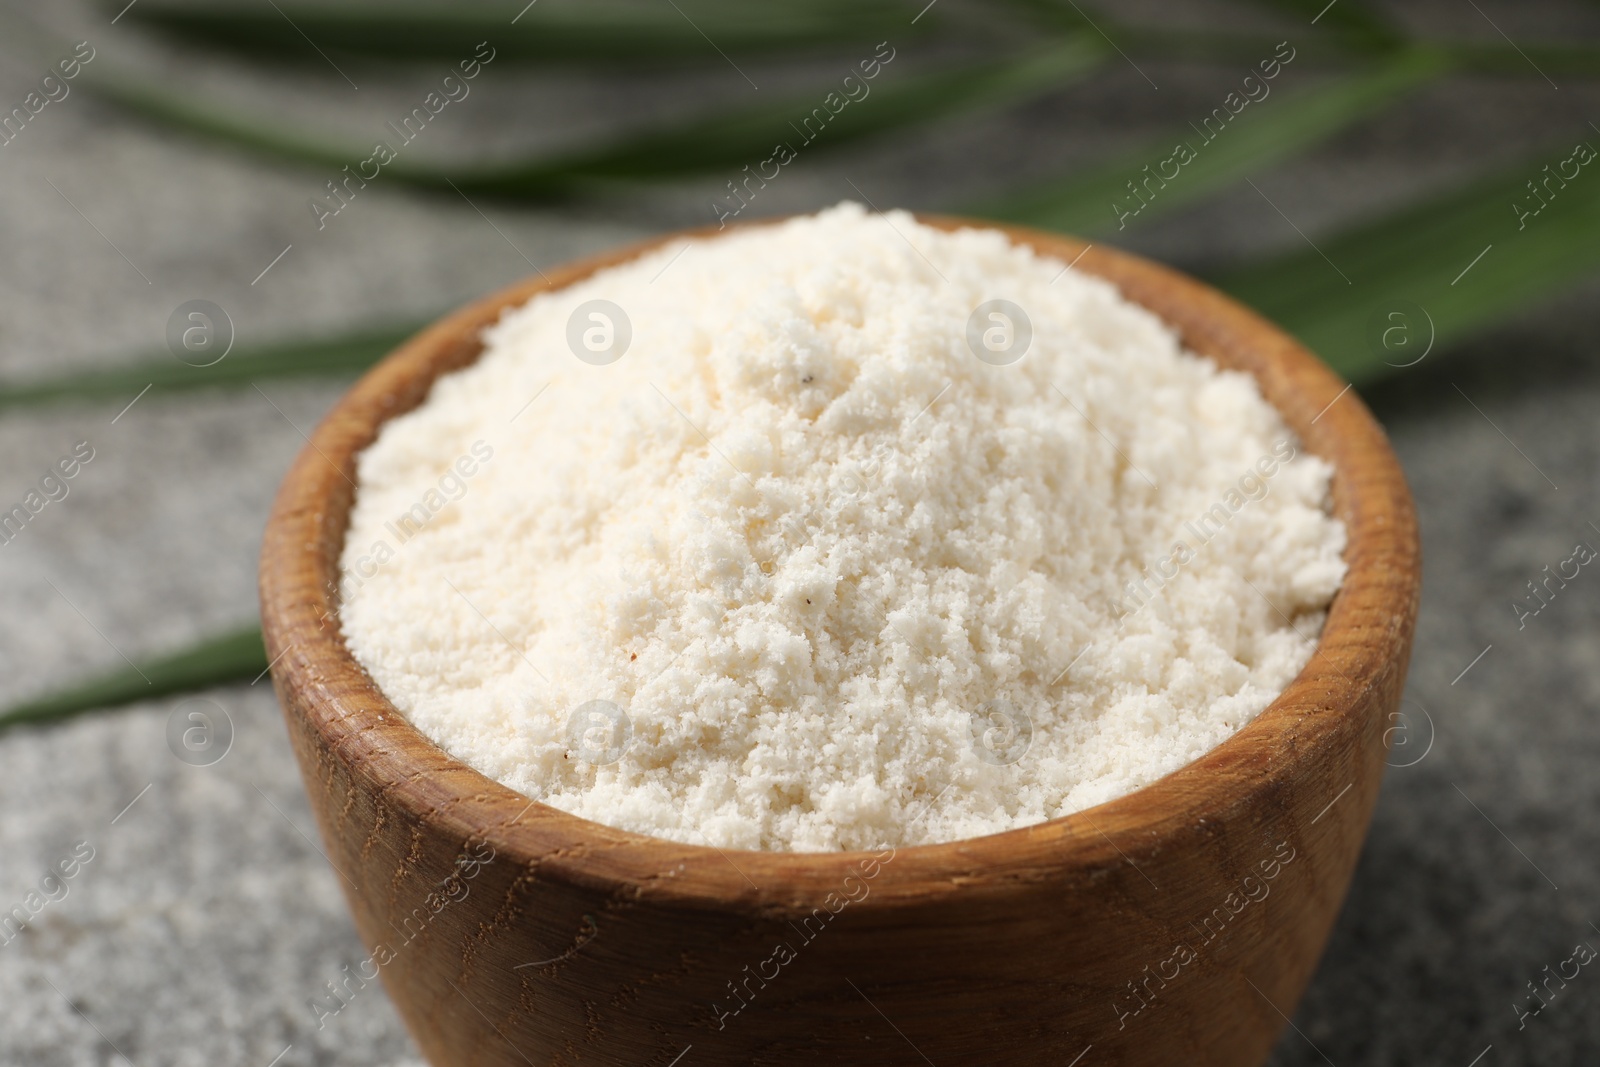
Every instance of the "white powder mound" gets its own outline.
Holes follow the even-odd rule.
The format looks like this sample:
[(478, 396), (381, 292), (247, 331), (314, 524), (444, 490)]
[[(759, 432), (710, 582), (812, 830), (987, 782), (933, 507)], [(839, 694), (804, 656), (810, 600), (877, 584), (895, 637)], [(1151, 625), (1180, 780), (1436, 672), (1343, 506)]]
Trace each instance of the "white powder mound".
[[(1327, 513), (1330, 465), (1305, 453), (1251, 379), (1185, 352), (1167, 327), (1106, 284), (985, 230), (933, 231), (902, 212), (879, 217), (848, 203), (809, 218), (669, 246), (505, 313), (477, 364), (440, 380), (423, 406), (390, 422), (359, 461), (359, 490), (344, 555), (342, 626), (350, 648), (395, 705), (450, 754), (528, 796), (589, 819), (664, 838), (728, 848), (817, 851), (920, 844), (991, 833), (1062, 816), (1139, 788), (1203, 754), (1255, 717), (1307, 662), (1343, 573), (1344, 527)], [(968, 342), (968, 317), (993, 298), (1022, 307), (1033, 331), (1021, 361), (1004, 364), (1005, 320), (980, 316), (978, 349)], [(598, 366), (607, 324), (574, 311), (593, 299), (622, 308), (632, 333), (618, 360)]]

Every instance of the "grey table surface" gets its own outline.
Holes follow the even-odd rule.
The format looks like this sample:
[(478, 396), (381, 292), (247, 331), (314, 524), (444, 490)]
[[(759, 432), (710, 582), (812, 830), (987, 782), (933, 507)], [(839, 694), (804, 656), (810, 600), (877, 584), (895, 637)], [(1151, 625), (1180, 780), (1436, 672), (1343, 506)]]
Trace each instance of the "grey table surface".
[[(1389, 773), (1354, 886), (1320, 969), (1273, 1064), (1539, 1064), (1592, 1059), (1600, 1044), (1600, 977), (1585, 972), (1519, 1028), (1526, 983), (1599, 935), (1600, 580), (1586, 571), (1521, 627), (1512, 603), (1580, 540), (1600, 546), (1599, 318), (1593, 286), (1557, 299), (1463, 348), (1436, 354), (1365, 396), (1390, 431), (1416, 492), (1425, 548), (1425, 594), (1407, 699), (1433, 723), (1425, 758)], [(362, 951), (324, 858), (267, 681), (208, 692), (236, 724), (232, 751), (209, 768), (179, 763), (165, 741), (178, 698), (0, 736), (0, 909), (20, 901), (74, 848), (93, 855), (20, 936), (0, 946), (0, 1063), (34, 1065), (399, 1065), (419, 1062), (393, 1010), (376, 986), (320, 1031), (306, 1002)], [(0, 157), (0, 374), (10, 377), (116, 363), (160, 347), (168, 315), (183, 301), (205, 297), (228, 309), (243, 343), (429, 315), (541, 267), (669, 227), (706, 221), (723, 174), (531, 211), (374, 184), (321, 232), (305, 205), (328, 177), (317, 168), (270, 163), (152, 126), (79, 91), (45, 109)], [(0, 549), (0, 702), (252, 619), (259, 533), (279, 476), (342, 384), (266, 382), (258, 389), (148, 395), (0, 414), (0, 502), (9, 507), (75, 442), (90, 441), (95, 458), (16, 540)], [(1266, 173), (1199, 206), (1129, 236), (1127, 246), (1183, 266), (1204, 267), (1320, 235), (1373, 206), (1395, 203), (1493, 159), (1511, 159), (1600, 117), (1600, 85), (1475, 77), (1424, 92), (1380, 120)], [(807, 210), (863, 193), (879, 204), (944, 210), (1171, 127), (1225, 93), (1237, 71), (1176, 63), (1140, 63), (999, 113), (981, 113), (867, 148), (804, 159), (763, 195), (760, 213)], [(604, 130), (745, 98), (742, 77), (709, 52), (706, 63), (674, 74), (623, 70), (603, 77), (496, 66), (430, 136), (434, 157), (573, 144)], [(309, 62), (284, 74), (197, 49), (175, 50), (94, 8), (64, 2), (48, 12), (70, 38), (91, 40), (101, 62), (142, 64), (199, 94), (359, 139), (411, 105), (440, 71)], [(1600, 37), (1600, 11), (1581, 5), (1484, 5), (1511, 37)], [(29, 34), (0, 31), (0, 105), (17, 103), (58, 55)], [(1495, 41), (1485, 12), (1443, 1), (1396, 12), (1417, 27)], [(1236, 5), (1137, 3), (1127, 15), (1207, 26), (1244, 18)], [(764, 88), (824, 82), (849, 55), (795, 67), (741, 64)], [(1305, 36), (1315, 29), (1262, 14), (1263, 25)], [(40, 11), (9, 0), (5, 24)], [(904, 70), (937, 59), (905, 47)]]

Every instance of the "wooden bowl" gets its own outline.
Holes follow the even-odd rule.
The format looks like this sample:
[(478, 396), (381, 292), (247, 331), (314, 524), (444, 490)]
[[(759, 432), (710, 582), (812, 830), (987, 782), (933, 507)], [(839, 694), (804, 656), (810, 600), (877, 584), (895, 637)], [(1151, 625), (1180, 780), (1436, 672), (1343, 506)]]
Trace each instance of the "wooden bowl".
[[(1406, 673), (1419, 593), (1419, 546), (1409, 489), (1380, 428), (1343, 382), (1287, 335), (1217, 292), (1167, 268), (1099, 245), (1008, 227), (1010, 238), (1108, 280), (1177, 329), (1189, 349), (1252, 374), (1308, 449), (1332, 462), (1334, 510), (1348, 527), (1347, 575), (1310, 664), (1258, 718), (1208, 754), (1143, 789), (1072, 816), (986, 837), (872, 853), (727, 852), (616, 830), (533, 802), (448, 756), (406, 722), (347, 650), (337, 624), (338, 565), (355, 488), (356, 458), (386, 420), (421, 404), (434, 380), (477, 359), (480, 329), (512, 306), (691, 232), (645, 242), (510, 286), (430, 326), (366, 375), (330, 413), (284, 479), (265, 535), (261, 567), (262, 618), (276, 686), (319, 825), (371, 958), (349, 969), (356, 985), (380, 976), (423, 1052), (434, 1065), (938, 1065), (1254, 1065), (1265, 1058), (1311, 976), (1347, 889), (1378, 792), (1389, 728)], [(925, 218), (942, 229), (987, 223)]]

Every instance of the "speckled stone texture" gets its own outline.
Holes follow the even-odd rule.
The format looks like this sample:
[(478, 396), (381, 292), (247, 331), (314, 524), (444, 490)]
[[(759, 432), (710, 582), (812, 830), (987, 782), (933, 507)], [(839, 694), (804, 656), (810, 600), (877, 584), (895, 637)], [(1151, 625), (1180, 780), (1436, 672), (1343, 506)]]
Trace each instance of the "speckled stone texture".
[[(1355, 884), (1318, 976), (1271, 1062), (1290, 1065), (1537, 1064), (1580, 1061), (1600, 1047), (1600, 974), (1586, 967), (1519, 1028), (1527, 987), (1599, 935), (1600, 577), (1586, 568), (1522, 626), (1512, 603), (1582, 540), (1600, 548), (1599, 316), (1594, 285), (1366, 391), (1412, 477), (1425, 537), (1425, 593), (1409, 692), (1414, 728), (1390, 772)], [(215, 706), (173, 699), (0, 737), (0, 910), (24, 903), (56, 862), (94, 850), (24, 932), (0, 946), (0, 1062), (51, 1067), (113, 1064), (412, 1067), (416, 1055), (380, 988), (371, 984), (321, 1027), (308, 1002), (364, 955), (319, 845), (272, 696), (265, 681), (202, 694), (229, 713), (236, 736), (224, 760), (201, 768), (175, 760), (166, 742), (169, 719)], [(426, 316), (543, 266), (665, 228), (711, 220), (706, 204), (732, 173), (537, 210), (413, 193), (378, 179), (320, 232), (305, 205), (332, 172), (267, 162), (149, 125), (74, 89), (0, 152), (0, 373), (13, 378), (161, 353), (167, 316), (186, 299), (209, 298), (229, 310), (242, 344)], [(264, 381), (258, 389), (149, 395), (0, 413), (0, 504), (8, 507), (78, 441), (90, 441), (95, 458), (0, 556), (0, 701), (9, 701), (253, 617), (258, 536), (278, 477), (341, 385)], [(800, 158), (754, 207), (767, 213), (809, 209), (863, 193), (879, 206), (956, 210), (983, 194), (1134, 144), (1209, 108), (1238, 74), (1223, 67), (1140, 62), (1159, 90), (1121, 62), (1080, 86), (861, 149)], [(1424, 92), (1382, 119), (1254, 180), (1311, 237), (1476, 168), (1581, 135), (1600, 110), (1600, 82), (1479, 78)], [(558, 146), (707, 106), (751, 103), (751, 87), (710, 49), (705, 62), (678, 74), (626, 71), (600, 77), (493, 65), (416, 151), (489, 153)], [(427, 63), (392, 72), (341, 59), (358, 90), (316, 56), (283, 75), (202, 50), (173, 51), (98, 8), (62, 3), (48, 13), (71, 39), (91, 39), (99, 62), (147, 64), (201, 95), (364, 142), (443, 73)], [(1126, 246), (1196, 270), (1303, 240), (1256, 192), (1244, 185), (1129, 236)], [(1512, 38), (1576, 41), (1600, 38), (1600, 12), (1572, 4), (1483, 7)], [(1318, 31), (1240, 5), (1137, 3), (1121, 14), (1203, 27), (1258, 22), (1289, 37)], [(18, 103), (62, 48), (12, 29), (0, 34), (0, 106)], [(1495, 30), (1470, 5), (1409, 5), (1400, 17), (1420, 30), (1497, 42)], [(741, 62), (762, 91), (827, 84), (855, 56), (843, 53), (793, 68)], [(939, 57), (908, 39), (895, 62), (908, 72)], [(8, 28), (36, 5), (0, 4)], [(1291, 74), (1307, 87), (1324, 76), (1308, 66)]]

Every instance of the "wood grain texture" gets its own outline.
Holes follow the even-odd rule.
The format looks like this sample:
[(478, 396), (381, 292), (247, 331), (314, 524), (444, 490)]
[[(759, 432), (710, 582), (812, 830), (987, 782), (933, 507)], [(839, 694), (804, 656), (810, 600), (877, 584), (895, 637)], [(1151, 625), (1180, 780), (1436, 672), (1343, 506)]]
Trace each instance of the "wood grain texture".
[[(1210, 288), (1152, 262), (1064, 237), (1001, 226), (1015, 240), (1111, 281), (1173, 326), (1192, 350), (1252, 374), (1309, 450), (1332, 462), (1334, 508), (1349, 530), (1348, 574), (1311, 663), (1262, 715), (1212, 752), (1144, 789), (1070, 817), (983, 838), (901, 849), (892, 855), (723, 852), (615, 830), (535, 803), (448, 757), (406, 722), (347, 651), (336, 624), (338, 563), (354, 491), (355, 459), (384, 421), (421, 403), (435, 379), (477, 358), (479, 328), (541, 290), (559, 288), (683, 233), (589, 259), (488, 296), (423, 331), (363, 378), (329, 415), (285, 478), (265, 535), (261, 567), (262, 620), (276, 687), (323, 837), (373, 961), (353, 972), (379, 975), (433, 1065), (635, 1065), (701, 1064), (1018, 1065), (1104, 1065), (1250, 1065), (1262, 1062), (1312, 973), (1348, 886), (1380, 786), (1386, 730), (1404, 684), (1421, 580), (1417, 532), (1408, 487), (1380, 428), (1346, 385), (1287, 335)], [(988, 224), (929, 218), (938, 227)]]

